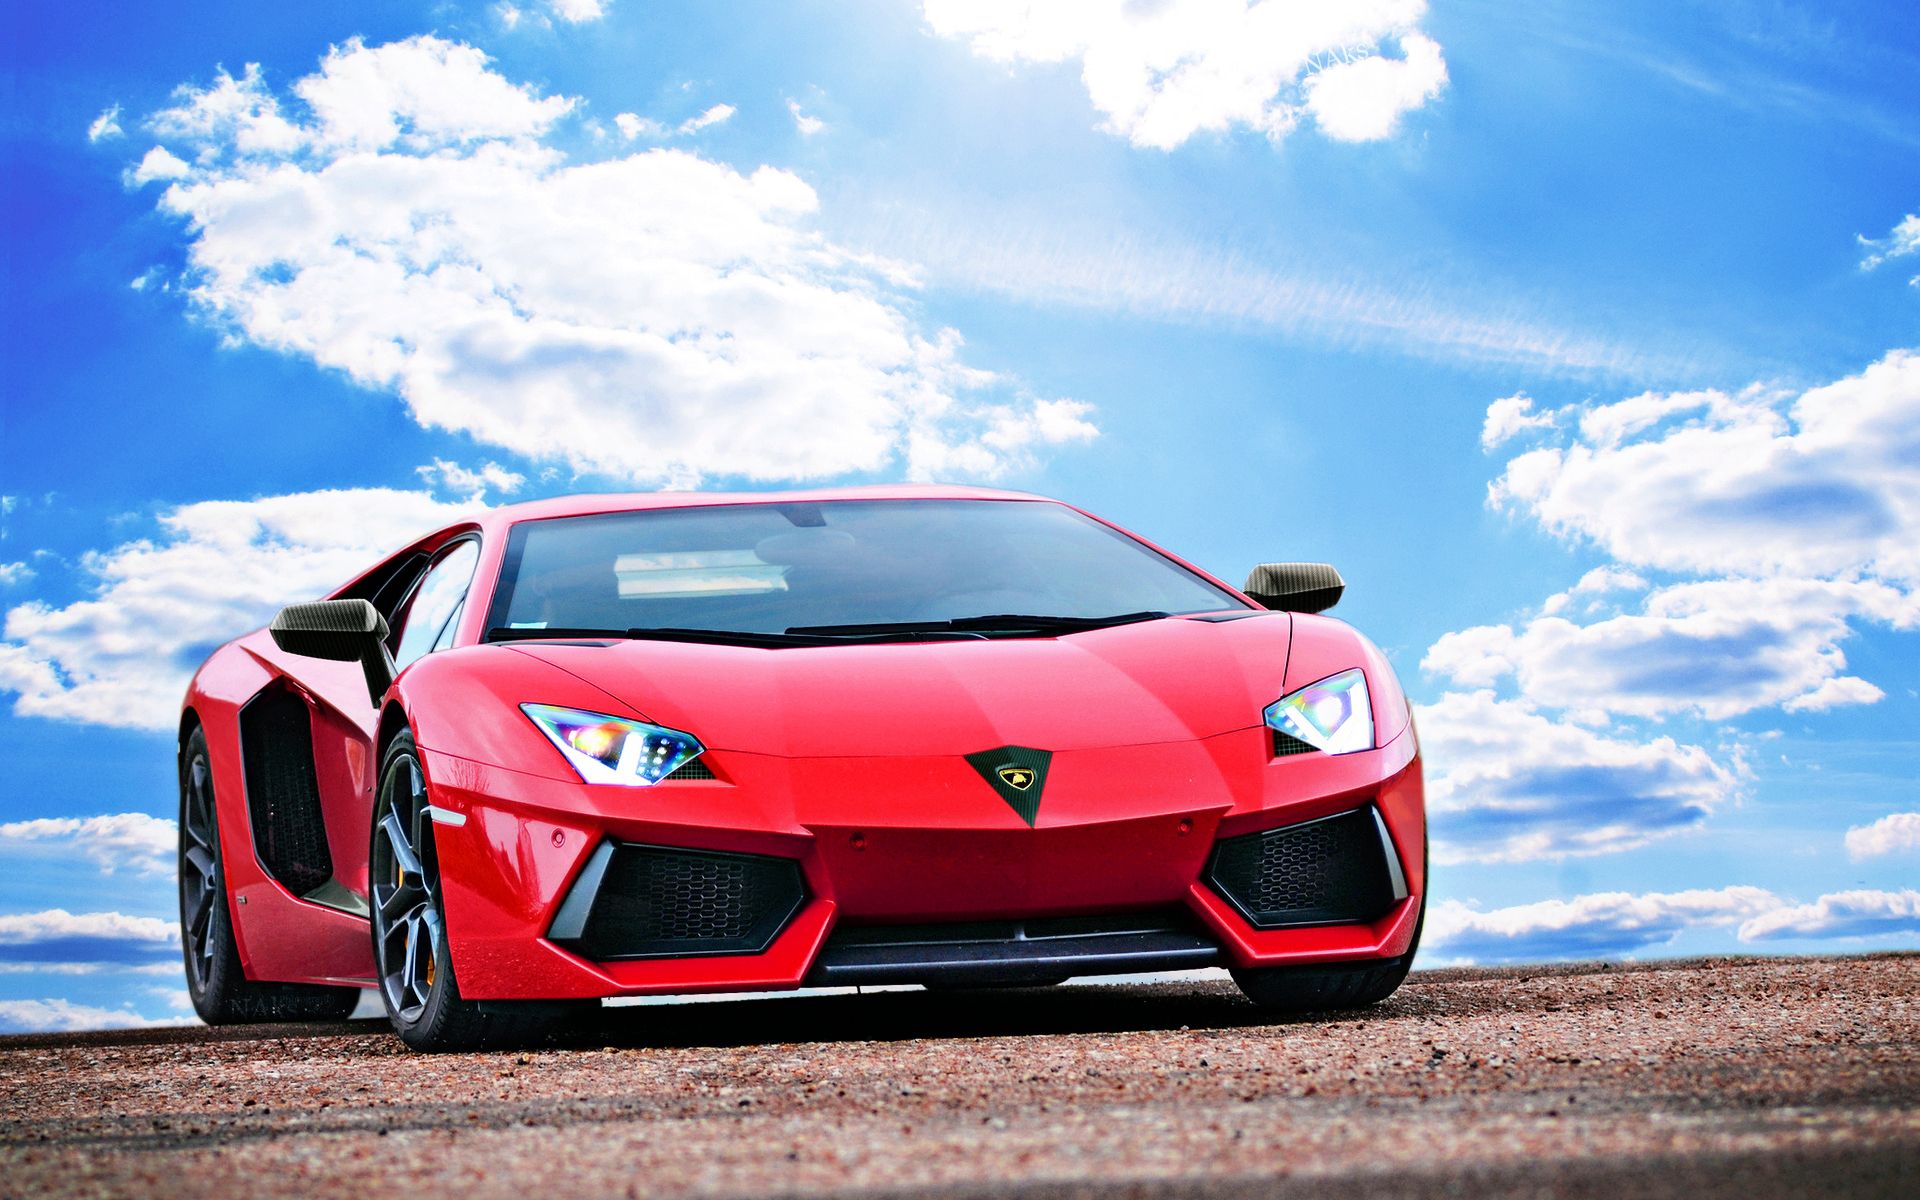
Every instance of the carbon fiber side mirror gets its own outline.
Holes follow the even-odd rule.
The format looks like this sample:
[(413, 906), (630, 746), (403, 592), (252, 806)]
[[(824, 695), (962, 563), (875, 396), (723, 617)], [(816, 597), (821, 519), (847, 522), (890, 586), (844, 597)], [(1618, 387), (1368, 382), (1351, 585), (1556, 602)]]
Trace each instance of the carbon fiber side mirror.
[(1243, 591), (1266, 608), (1279, 611), (1317, 613), (1334, 607), (1341, 599), (1345, 582), (1333, 565), (1318, 563), (1271, 563), (1258, 565), (1251, 572)]
[(378, 707), (398, 671), (385, 643), (390, 631), (384, 619), (372, 603), (362, 598), (293, 604), (281, 610), (268, 628), (274, 643), (285, 653), (334, 661), (360, 661), (373, 705)]

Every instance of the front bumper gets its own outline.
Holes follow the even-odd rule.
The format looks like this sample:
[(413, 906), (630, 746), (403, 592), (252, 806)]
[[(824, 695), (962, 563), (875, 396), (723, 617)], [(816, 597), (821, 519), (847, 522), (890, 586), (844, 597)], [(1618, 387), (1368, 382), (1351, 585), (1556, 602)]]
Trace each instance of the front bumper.
[[(721, 750), (708, 754), (718, 779), (630, 789), (568, 783), (423, 750), (434, 803), (452, 816), (436, 830), (452, 956), (464, 996), (477, 999), (563, 998), (782, 989), (854, 980), (863, 956), (843, 947), (874, 938), (827, 938), (837, 928), (1178, 913), (1182, 931), (1132, 930), (1133, 939), (965, 953), (1025, 957), (1030, 977), (1215, 964), (1242, 967), (1395, 957), (1410, 945), (1424, 891), (1424, 801), (1418, 748), (1411, 728), (1381, 749), (1349, 755), (1272, 757), (1268, 731), (1257, 727), (1190, 743), (1055, 754), (1037, 822), (1030, 828), (959, 758), (789, 759)], [(549, 938), (566, 897), (597, 852), (615, 843), (770, 856), (795, 861), (804, 881), (805, 899), (763, 952), (594, 962)], [(1365, 806), (1376, 808), (1396, 848), (1405, 896), (1372, 922), (1259, 930), (1204, 880), (1209, 854), (1220, 839), (1327, 817)], [(958, 959), (956, 982), (1025, 978), (1017, 961), (970, 974)], [(953, 939), (934, 939), (929, 950), (887, 953), (954, 961)], [(869, 950), (865, 982), (879, 979)]]

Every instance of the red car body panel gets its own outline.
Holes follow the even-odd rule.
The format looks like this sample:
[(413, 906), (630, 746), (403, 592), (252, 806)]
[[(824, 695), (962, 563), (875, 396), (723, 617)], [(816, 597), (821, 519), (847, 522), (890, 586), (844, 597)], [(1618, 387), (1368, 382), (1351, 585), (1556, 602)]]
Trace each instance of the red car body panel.
[[(1425, 815), (1419, 752), (1406, 700), (1388, 663), (1364, 637), (1332, 618), (1251, 611), (1244, 619), (1170, 618), (1055, 637), (783, 649), (647, 641), (482, 644), (491, 591), (511, 523), (619, 510), (753, 502), (940, 497), (1046, 501), (982, 489), (894, 487), (745, 495), (685, 494), (573, 497), (502, 508), (419, 540), (404, 555), (477, 532), (481, 556), (453, 648), (425, 656), (399, 675), (381, 711), (370, 706), (359, 666), (284, 655), (262, 630), (216, 650), (189, 687), (183, 720), (206, 729), (221, 827), (225, 876), (242, 962), (250, 979), (373, 985), (374, 966), (365, 918), (296, 897), (271, 877), (254, 854), (238, 710), (278, 679), (305, 698), (312, 716), (315, 769), (337, 881), (365, 897), (368, 830), (379, 757), (399, 716), (416, 736), (433, 804), (466, 821), (435, 826), (452, 963), (467, 999), (565, 998), (799, 987), (835, 923), (956, 921), (1095, 914), (1184, 905), (1238, 967), (1396, 957), (1409, 947), (1425, 892)], [(797, 859), (809, 898), (762, 954), (591, 963), (544, 937), (587, 858), (603, 839)], [(1375, 804), (1397, 848), (1409, 895), (1372, 924), (1256, 930), (1201, 879), (1214, 840), (1340, 813)], [(523, 701), (593, 710), (693, 732), (715, 777), (639, 788), (586, 784), (517, 707)], [(1350, 754), (1276, 757), (1261, 711), (1284, 694), (1355, 666), (1366, 672), (1379, 748)], [(1039, 813), (1030, 828), (961, 756), (997, 746), (1036, 746), (1054, 752)]]

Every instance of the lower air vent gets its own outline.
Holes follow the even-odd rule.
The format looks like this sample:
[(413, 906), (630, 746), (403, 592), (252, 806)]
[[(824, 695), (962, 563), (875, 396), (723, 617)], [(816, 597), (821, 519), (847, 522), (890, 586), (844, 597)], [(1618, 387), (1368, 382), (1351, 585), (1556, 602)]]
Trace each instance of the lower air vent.
[(837, 926), (827, 940), (805, 982), (810, 986), (921, 984), (929, 986), (1027, 986), (1057, 982), (1075, 976), (1184, 970), (1216, 965), (1223, 958), (1217, 942), (1182, 911), (917, 925)]
[(1272, 730), (1273, 756), (1277, 758), (1315, 751), (1317, 747), (1282, 730)]
[(690, 850), (603, 841), (583, 868), (549, 930), (548, 938), (593, 961), (764, 953), (805, 900), (805, 889), (797, 861), (767, 856)]
[(275, 684), (262, 691), (241, 710), (239, 717), (244, 773), (253, 838), (258, 859), (271, 876), (298, 896), (328, 883), (333, 873), (314, 764), (311, 718), (306, 699), (283, 684)]
[(667, 775), (661, 781), (712, 780), (717, 778), (715, 774), (701, 758), (696, 757)]
[(1382, 916), (1408, 893), (1384, 825), (1371, 806), (1311, 822), (1222, 840), (1216, 845), (1206, 872), (1208, 884), (1257, 928), (1313, 925), (1369, 923)]

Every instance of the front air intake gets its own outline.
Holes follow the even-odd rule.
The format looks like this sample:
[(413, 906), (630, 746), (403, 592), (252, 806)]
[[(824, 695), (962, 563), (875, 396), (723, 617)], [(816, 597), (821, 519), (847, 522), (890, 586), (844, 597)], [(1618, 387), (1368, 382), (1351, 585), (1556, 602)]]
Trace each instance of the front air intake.
[(806, 892), (797, 861), (760, 855), (704, 851), (603, 841), (582, 869), (549, 929), (549, 939), (592, 961), (763, 953), (803, 904)]
[(1375, 808), (1368, 806), (1328, 818), (1218, 841), (1206, 870), (1207, 883), (1257, 929), (1370, 922), (1383, 916), (1408, 893), (1391, 838)]

